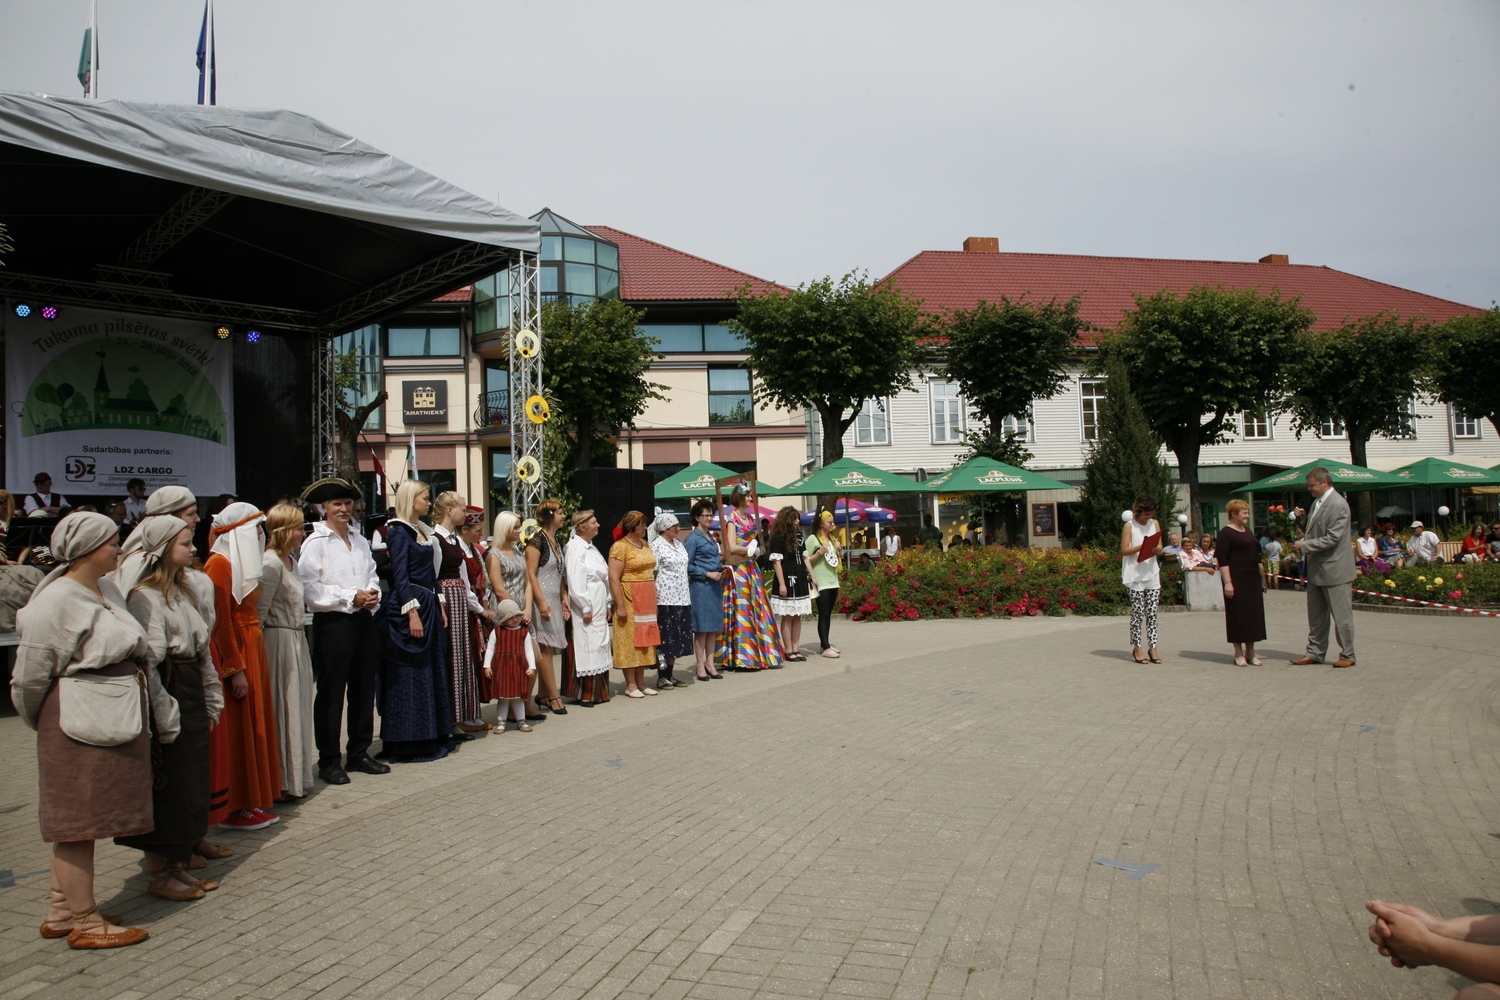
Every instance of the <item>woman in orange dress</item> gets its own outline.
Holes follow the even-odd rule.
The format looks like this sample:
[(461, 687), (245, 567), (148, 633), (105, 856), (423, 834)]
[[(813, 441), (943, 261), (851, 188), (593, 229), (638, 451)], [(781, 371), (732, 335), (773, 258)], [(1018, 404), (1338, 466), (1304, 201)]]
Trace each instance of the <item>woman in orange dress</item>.
[(219, 825), (232, 829), (259, 830), (280, 820), (267, 810), (281, 794), (281, 768), (270, 677), (258, 607), (258, 587), (263, 569), (264, 513), (249, 503), (235, 502), (213, 517), (211, 552), (204, 569), (215, 585), (216, 618), (212, 637), (226, 694), (220, 726), (226, 729), (229, 817)]

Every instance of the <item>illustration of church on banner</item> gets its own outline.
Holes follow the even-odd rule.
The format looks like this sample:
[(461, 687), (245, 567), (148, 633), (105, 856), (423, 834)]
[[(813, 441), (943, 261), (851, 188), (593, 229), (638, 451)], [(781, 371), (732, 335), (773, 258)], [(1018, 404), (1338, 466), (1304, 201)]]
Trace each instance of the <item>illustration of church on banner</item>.
[[(185, 435), (221, 444), (225, 442), (225, 414), (216, 394), (201, 374), (191, 372), (188, 386), (181, 385), (187, 374), (144, 344), (118, 343), (110, 349), (126, 358), (112, 365), (121, 382), (130, 379), (123, 396), (113, 395), (106, 364), (111, 360), (97, 342), (78, 345), (54, 360), (33, 384), (24, 413), (23, 433), (28, 436), (58, 431), (102, 428), (148, 430)], [(99, 357), (92, 393), (80, 392), (70, 381), (50, 381), (48, 375), (79, 371), (82, 366), (76, 354), (91, 354)], [(158, 385), (166, 384), (178, 389), (161, 408), (154, 400), (148, 379)]]

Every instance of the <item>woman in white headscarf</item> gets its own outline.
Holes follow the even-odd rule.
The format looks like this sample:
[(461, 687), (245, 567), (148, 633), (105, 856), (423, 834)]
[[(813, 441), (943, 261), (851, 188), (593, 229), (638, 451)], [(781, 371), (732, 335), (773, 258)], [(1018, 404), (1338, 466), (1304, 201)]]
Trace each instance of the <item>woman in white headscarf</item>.
[(204, 570), (215, 586), (216, 620), (212, 638), (219, 655), (217, 667), (228, 694), (222, 718), (226, 729), (228, 786), (225, 807), (230, 815), (219, 825), (234, 829), (256, 830), (278, 822), (280, 818), (267, 811), (281, 793), (280, 763), (275, 714), (261, 620), (258, 613), (259, 585), (263, 573), (264, 513), (247, 502), (232, 503), (214, 517), (210, 539), (211, 551)]
[(593, 510), (579, 510), (572, 517), (572, 532), (565, 549), (566, 570), (565, 579), (573, 626), (574, 682), (569, 694), (582, 706), (588, 707), (609, 701), (609, 671), (613, 665), (612, 636), (610, 621), (611, 600), (609, 566), (592, 541), (601, 528)]
[(209, 629), (184, 578), (195, 557), (191, 527), (179, 517), (158, 515), (145, 518), (130, 537), (137, 542), (139, 579), (132, 582), (127, 596), (128, 608), (147, 634), (146, 667), (158, 674), (162, 685), (178, 704), (181, 730), (176, 742), (161, 747), (153, 794), (154, 829), (149, 834), (115, 837), (116, 844), (145, 851), (149, 894), (172, 901), (191, 901), (218, 887), (216, 882), (198, 880), (187, 874), (194, 850), (206, 835), (209, 809), (209, 731), (216, 724), (223, 706), (222, 686), (209, 653)]
[(691, 598), (688, 575), (688, 551), (679, 537), (682, 533), (676, 514), (662, 513), (656, 516), (649, 533), (649, 544), (656, 558), (657, 613), (661, 642), (658, 651), (665, 660), (658, 668), (658, 690), (667, 690), (685, 683), (674, 678), (675, 659), (694, 655)]
[(114, 948), (146, 940), (146, 930), (116, 926), (120, 917), (100, 915), (93, 889), (95, 840), (147, 834), (153, 830), (151, 745), (153, 728), (159, 743), (171, 744), (180, 730), (176, 705), (162, 688), (154, 672), (141, 669), (148, 650), (145, 632), (128, 610), (123, 596), (106, 575), (116, 567), (120, 551), (117, 523), (102, 514), (86, 512), (65, 516), (53, 532), (50, 546), (57, 563), (16, 616), (20, 641), (12, 679), (12, 700), (22, 720), (37, 732), (40, 822), (44, 842), (54, 843), (50, 908), (40, 934), (48, 938), (67, 937), (70, 947), (82, 949)]

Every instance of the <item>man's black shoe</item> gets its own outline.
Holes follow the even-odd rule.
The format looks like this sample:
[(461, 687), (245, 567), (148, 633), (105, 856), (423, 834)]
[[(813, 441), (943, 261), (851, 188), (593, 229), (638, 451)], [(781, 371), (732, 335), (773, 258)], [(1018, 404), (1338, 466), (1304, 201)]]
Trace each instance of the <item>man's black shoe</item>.
[(350, 756), (346, 762), (349, 769), (376, 775), (390, 773), (391, 767), (372, 758), (366, 753)]
[(338, 763), (330, 763), (319, 767), (319, 777), (326, 783), (333, 785), (340, 785), (349, 784), (351, 779)]

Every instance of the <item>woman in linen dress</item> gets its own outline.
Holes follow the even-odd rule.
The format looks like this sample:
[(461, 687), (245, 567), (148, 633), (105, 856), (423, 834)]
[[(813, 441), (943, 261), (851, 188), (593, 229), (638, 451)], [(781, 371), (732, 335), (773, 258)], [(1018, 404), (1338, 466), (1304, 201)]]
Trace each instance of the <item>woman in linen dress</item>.
[(658, 693), (644, 683), (644, 668), (656, 664), (660, 633), (656, 622), (655, 557), (644, 539), (648, 524), (640, 511), (629, 511), (622, 518), (615, 532), (616, 540), (609, 553), (610, 582), (615, 612), (613, 642), (614, 666), (624, 674), (628, 697), (641, 698)]
[(273, 702), (275, 706), (283, 797), (303, 798), (313, 787), (317, 757), (313, 727), (313, 673), (306, 633), (306, 613), (302, 586), (292, 554), (304, 538), (304, 513), (292, 504), (277, 504), (267, 514), (268, 543), (264, 555), (259, 602)]
[(581, 706), (589, 707), (609, 700), (608, 676), (613, 660), (610, 614), (609, 566), (592, 541), (601, 527), (591, 510), (580, 510), (573, 515), (572, 535), (566, 546), (567, 584), (574, 631), (575, 687), (569, 693)]
[(680, 540), (681, 529), (675, 514), (662, 513), (655, 519), (650, 532), (650, 546), (657, 561), (656, 574), (658, 625), (661, 641), (658, 651), (662, 658), (658, 671), (658, 690), (665, 690), (682, 685), (675, 678), (673, 672), (676, 659), (693, 654), (693, 638), (690, 587), (687, 573), (688, 555), (686, 547)]

